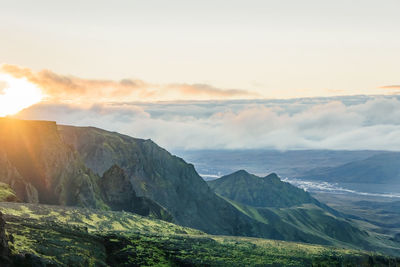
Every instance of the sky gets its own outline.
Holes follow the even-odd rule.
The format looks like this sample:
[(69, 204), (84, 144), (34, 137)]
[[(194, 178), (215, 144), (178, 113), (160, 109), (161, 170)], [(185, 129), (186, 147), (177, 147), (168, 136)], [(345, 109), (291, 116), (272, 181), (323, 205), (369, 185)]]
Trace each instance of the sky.
[(364, 94), (377, 94), (382, 86), (399, 85), (400, 39), (400, 2), (396, 0), (375, 1), (367, 0), (348, 0), (326, 1), (317, 0), (243, 1), (232, 0), (176, 1), (149, 0), (145, 1), (97, 1), (2, 0), (0, 12), (0, 62), (27, 67), (35, 71), (47, 69), (56, 73), (90, 79), (112, 80), (137, 79), (156, 84), (184, 83), (189, 84), (204, 84), (223, 89), (234, 89), (254, 91), (267, 98), (280, 98)]
[(13, 116), (18, 118), (54, 120), (62, 124), (94, 126), (143, 138), (150, 138), (168, 149), (211, 149), (268, 148), (281, 150), (296, 149), (371, 149), (400, 150), (400, 99), (400, 15), (400, 2), (396, 0), (330, 1), (312, 0), (250, 1), (208, 1), (149, 0), (145, 1), (54, 1), (0, 0), (0, 117), (12, 110), (26, 108)]

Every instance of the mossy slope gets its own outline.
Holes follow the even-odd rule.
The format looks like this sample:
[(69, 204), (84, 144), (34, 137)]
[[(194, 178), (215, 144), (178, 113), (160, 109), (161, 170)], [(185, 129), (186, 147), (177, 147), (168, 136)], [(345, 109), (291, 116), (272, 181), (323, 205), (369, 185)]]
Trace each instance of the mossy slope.
[(208, 235), (200, 231), (159, 220), (151, 219), (129, 213), (49, 206), (29, 204), (9, 203), (0, 203), (0, 210), (4, 213), (7, 222), (6, 229), (10, 237), (9, 244), (12, 250), (12, 259), (15, 266), (67, 266), (228, 266), (384, 266), (400, 264), (400, 259), (379, 254), (356, 250), (352, 250), (321, 246), (253, 238)]

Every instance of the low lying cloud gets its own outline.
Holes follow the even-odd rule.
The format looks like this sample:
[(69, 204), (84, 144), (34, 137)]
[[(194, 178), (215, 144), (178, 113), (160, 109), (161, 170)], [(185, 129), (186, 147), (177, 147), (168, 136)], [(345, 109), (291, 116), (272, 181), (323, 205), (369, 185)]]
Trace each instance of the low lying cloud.
[(42, 89), (47, 96), (49, 101), (56, 102), (62, 102), (73, 101), (76, 103), (81, 103), (90, 104), (114, 101), (154, 101), (183, 100), (193, 100), (258, 98), (258, 94), (244, 90), (237, 90), (233, 89), (227, 90), (216, 88), (206, 84), (182, 84), (178, 83), (162, 85), (158, 84), (152, 84), (141, 80), (133, 79), (124, 79), (120, 81), (84, 79), (78, 77), (62, 75), (46, 70), (35, 72), (28, 68), (24, 68), (14, 65), (5, 64), (1, 66), (0, 71), (11, 75), (17, 78), (25, 78)]
[(172, 150), (177, 149), (256, 149), (263, 148), (284, 150), (295, 149), (357, 149), (400, 150), (400, 98), (395, 96), (370, 97), (366, 96), (355, 96), (352, 97), (316, 98), (288, 100), (250, 100), (220, 101), (194, 101), (159, 103), (116, 103), (97, 105), (85, 108), (68, 105), (40, 104), (30, 107), (19, 114), (18, 118), (54, 120), (63, 124), (99, 127), (141, 138), (151, 138), (160, 145)]

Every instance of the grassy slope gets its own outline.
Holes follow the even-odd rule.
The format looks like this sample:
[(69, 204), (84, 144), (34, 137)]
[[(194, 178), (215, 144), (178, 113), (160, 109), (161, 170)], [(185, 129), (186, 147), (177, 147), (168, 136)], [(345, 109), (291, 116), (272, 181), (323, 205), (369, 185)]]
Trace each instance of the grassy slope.
[[(252, 238), (208, 235), (196, 230), (175, 225), (164, 221), (154, 220), (128, 213), (72, 208), (14, 203), (0, 203), (0, 210), (6, 215), (7, 231), (13, 238), (13, 242), (9, 242), (15, 255), (27, 253), (38, 256), (42, 261), (59, 265), (88, 266), (132, 266), (139, 265), (180, 266), (186, 264), (202, 266), (227, 265), (237, 266), (250, 265), (268, 266), (273, 265), (302, 266), (321, 265), (351, 265), (360, 264), (367, 267), (371, 263), (386, 265), (391, 261), (395, 265), (395, 259), (380, 255), (356, 250), (341, 249), (323, 246)], [(33, 256), (28, 256), (30, 260), (39, 259)], [(23, 259), (15, 257), (15, 261)]]
[(256, 207), (287, 207), (305, 203), (313, 203), (317, 204), (318, 202), (310, 196), (307, 192), (288, 183), (281, 181), (276, 174), (271, 174), (265, 177), (259, 177), (251, 174), (243, 170), (241, 170), (234, 173), (227, 175), (215, 180), (207, 182), (210, 187), (218, 194), (233, 200), (237, 202)]
[(310, 194), (302, 190), (280, 180), (276, 175), (272, 174), (264, 178), (253, 175), (241, 170), (208, 183), (213, 190), (246, 215), (260, 222), (271, 225), (283, 236), (277, 239), (332, 245), (340, 247), (357, 248), (380, 251), (400, 255), (400, 243), (393, 241), (393, 236), (373, 231), (362, 221), (351, 220), (313, 198)]
[(229, 202), (248, 216), (264, 223), (275, 223), (276, 227), (286, 224), (293, 227), (306, 234), (312, 235), (325, 241), (329, 244), (337, 247), (360, 248), (371, 250), (380, 251), (391, 254), (400, 255), (400, 244), (391, 240), (393, 236), (373, 231), (362, 221), (346, 219), (337, 217), (327, 212), (320, 207), (312, 204), (305, 204), (288, 208), (258, 208), (245, 205), (225, 198)]

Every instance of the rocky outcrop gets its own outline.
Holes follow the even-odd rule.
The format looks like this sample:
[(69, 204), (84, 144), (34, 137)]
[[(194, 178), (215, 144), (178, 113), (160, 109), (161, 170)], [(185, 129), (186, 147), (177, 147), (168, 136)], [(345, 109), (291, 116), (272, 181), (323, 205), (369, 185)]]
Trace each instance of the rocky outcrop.
[[(166, 220), (172, 220), (171, 215), (163, 208), (155, 202), (143, 196), (137, 196), (131, 183), (122, 169), (114, 165), (102, 178), (87, 167), (76, 150), (71, 146), (65, 143), (61, 137), (55, 122), (41, 121), (29, 121), (1, 118), (0, 123), (0, 202), (3, 191), (10, 194), (2, 201), (15, 201), (19, 200), (23, 202), (59, 205), (89, 207), (94, 208), (131, 211), (140, 214)], [(2, 191), (1, 183), (6, 186)], [(12, 193), (15, 195), (15, 199), (11, 199)]]
[(25, 202), (38, 203), (38, 197), (37, 190), (28, 182), (24, 180), (17, 170), (11, 163), (8, 158), (6, 151), (2, 148), (0, 148), (0, 182), (7, 184), (12, 188), (18, 197), (20, 199)]
[(6, 230), (5, 229), (6, 223), (3, 217), (3, 215), (0, 211), (0, 266), (10, 266), (10, 250), (8, 244), (8, 238), (6, 234)]
[(169, 221), (173, 220), (172, 216), (162, 207), (155, 202), (145, 197), (138, 197), (129, 179), (123, 170), (117, 165), (113, 165), (110, 169), (105, 172), (99, 183), (105, 203), (113, 210), (120, 211), (127, 211), (139, 214), (144, 216), (148, 216), (163, 219)]

